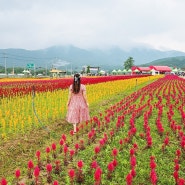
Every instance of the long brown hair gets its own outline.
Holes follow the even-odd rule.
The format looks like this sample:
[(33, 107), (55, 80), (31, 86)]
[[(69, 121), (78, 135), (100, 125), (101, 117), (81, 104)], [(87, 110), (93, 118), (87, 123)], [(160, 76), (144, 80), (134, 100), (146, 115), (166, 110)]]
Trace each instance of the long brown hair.
[(79, 75), (78, 73), (74, 75), (74, 78), (72, 88), (72, 92), (75, 94), (79, 93), (80, 89), (81, 82), (80, 79), (80, 73)]

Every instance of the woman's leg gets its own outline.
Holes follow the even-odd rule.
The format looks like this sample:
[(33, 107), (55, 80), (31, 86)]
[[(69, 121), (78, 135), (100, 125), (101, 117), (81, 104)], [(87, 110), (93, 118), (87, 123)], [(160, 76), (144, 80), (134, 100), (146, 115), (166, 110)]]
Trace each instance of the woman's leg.
[(76, 133), (76, 125), (78, 124), (74, 123), (73, 125), (74, 129), (74, 133)]

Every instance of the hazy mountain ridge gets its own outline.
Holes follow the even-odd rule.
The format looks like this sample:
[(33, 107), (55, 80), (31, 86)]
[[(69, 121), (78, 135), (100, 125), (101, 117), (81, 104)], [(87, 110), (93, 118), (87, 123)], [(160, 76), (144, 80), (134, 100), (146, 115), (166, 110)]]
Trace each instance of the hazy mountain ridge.
[(149, 48), (134, 48), (129, 51), (125, 51), (119, 47), (115, 47), (110, 49), (105, 50), (95, 49), (82, 49), (71, 45), (69, 46), (54, 46), (44, 49), (36, 50), (14, 49), (0, 49), (0, 66), (4, 66), (6, 62), (7, 67), (17, 66), (21, 67), (25, 67), (29, 63), (34, 63), (36, 67), (50, 68), (52, 67), (63, 68), (67, 68), (71, 67), (79, 70), (85, 65), (95, 66), (99, 66), (103, 69), (123, 68), (124, 61), (129, 57), (133, 57), (136, 65), (150, 65), (153, 60), (155, 64), (159, 58), (164, 60), (164, 58), (171, 57), (184, 56), (185, 58), (185, 53), (180, 51), (161, 51)]
[(185, 68), (185, 56), (179, 56), (177, 57), (172, 57), (164, 58), (153, 61), (152, 62), (141, 65), (141, 66), (145, 67), (146, 66), (156, 65), (163, 66), (167, 66), (181, 68)]

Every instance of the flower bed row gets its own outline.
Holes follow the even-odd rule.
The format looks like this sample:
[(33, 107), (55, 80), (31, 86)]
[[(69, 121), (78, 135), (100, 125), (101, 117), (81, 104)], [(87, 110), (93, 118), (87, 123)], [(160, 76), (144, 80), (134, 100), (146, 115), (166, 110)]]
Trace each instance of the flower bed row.
[[(181, 185), (185, 184), (185, 159), (185, 112), (184, 108), (185, 96), (185, 80), (172, 76), (166, 76), (124, 98), (120, 101), (99, 114), (92, 117), (90, 121), (82, 124), (78, 127), (78, 131), (76, 135), (71, 130), (68, 138), (65, 133), (61, 135), (61, 139), (56, 143), (54, 142), (43, 151), (36, 150), (36, 158), (29, 160), (24, 169), (15, 169), (15, 178), (10, 179), (10, 183), (19, 185), (28, 184), (51, 184), (55, 185), (60, 184), (92, 184), (96, 185), (103, 184), (125, 184), (129, 185), (136, 184), (174, 184)], [(1, 181), (2, 185), (7, 185), (7, 181), (4, 176)]]
[[(19, 95), (23, 95), (30, 94), (34, 89), (37, 92), (42, 92), (53, 91), (59, 89), (64, 89), (68, 88), (70, 84), (71, 84), (73, 79), (71, 78), (62, 78), (60, 79), (46, 79), (34, 80), (20, 81), (16, 81), (0, 82), (0, 97), (7, 97)], [(122, 76), (113, 76), (99, 77), (93, 78), (95, 77), (82, 77), (81, 80), (83, 84), (93, 84), (106, 82), (111, 81), (120, 80), (124, 80), (128, 79), (146, 77), (150, 75), (132, 75), (124, 76), (126, 75)]]

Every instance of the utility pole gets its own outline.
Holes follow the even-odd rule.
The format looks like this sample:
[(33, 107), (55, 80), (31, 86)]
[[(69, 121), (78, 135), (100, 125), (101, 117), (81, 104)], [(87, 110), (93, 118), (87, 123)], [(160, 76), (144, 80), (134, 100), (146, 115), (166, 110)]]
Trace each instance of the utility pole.
[(9, 57), (7, 57), (5, 51), (4, 53), (4, 58), (3, 56), (4, 60), (5, 72), (6, 76), (7, 74), (7, 61), (5, 60)]

